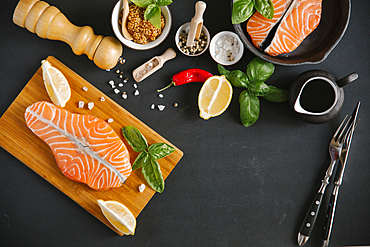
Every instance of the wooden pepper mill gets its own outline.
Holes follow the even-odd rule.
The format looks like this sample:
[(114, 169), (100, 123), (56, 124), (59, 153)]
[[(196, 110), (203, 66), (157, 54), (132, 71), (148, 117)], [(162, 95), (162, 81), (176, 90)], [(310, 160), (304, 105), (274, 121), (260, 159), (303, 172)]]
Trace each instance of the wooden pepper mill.
[(13, 22), (19, 26), (25, 28), (31, 32), (36, 33), (39, 37), (54, 40), (58, 40), (63, 41), (70, 45), (73, 51), (77, 55), (86, 54), (90, 60), (93, 60), (96, 65), (103, 69), (111, 69), (117, 64), (118, 60), (122, 53), (123, 49), (121, 43), (116, 39), (112, 37), (99, 35), (95, 35), (93, 29), (89, 26), (78, 27), (69, 22), (65, 15), (60, 12), (58, 8), (54, 7), (43, 1), (35, 0), (20, 0), (16, 7), (13, 16)]

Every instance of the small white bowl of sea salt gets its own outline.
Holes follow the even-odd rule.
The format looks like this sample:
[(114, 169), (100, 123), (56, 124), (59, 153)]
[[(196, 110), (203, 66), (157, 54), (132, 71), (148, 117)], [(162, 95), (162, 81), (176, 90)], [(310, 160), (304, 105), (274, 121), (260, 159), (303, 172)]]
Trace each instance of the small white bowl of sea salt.
[(209, 49), (211, 57), (218, 63), (225, 66), (232, 65), (238, 62), (242, 58), (244, 50), (243, 44), (239, 38), (235, 33), (228, 31), (222, 31), (217, 34), (212, 38)]

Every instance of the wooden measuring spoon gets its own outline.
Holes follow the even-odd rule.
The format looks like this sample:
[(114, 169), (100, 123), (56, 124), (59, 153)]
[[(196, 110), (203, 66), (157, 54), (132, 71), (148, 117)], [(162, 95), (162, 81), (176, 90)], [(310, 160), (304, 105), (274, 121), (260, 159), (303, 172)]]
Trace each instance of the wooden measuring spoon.
[(133, 38), (132, 35), (128, 32), (127, 27), (127, 19), (129, 12), (129, 5), (128, 0), (121, 0), (122, 2), (123, 13), (122, 20), (122, 33), (125, 39), (130, 40), (134, 39)]
[(191, 46), (193, 45), (194, 39), (196, 39), (198, 40), (200, 35), (203, 24), (203, 14), (206, 8), (206, 3), (202, 1), (198, 1), (195, 6), (195, 14), (193, 18), (192, 17), (191, 22), (188, 34), (186, 46), (190, 47)]
[(168, 48), (161, 56), (156, 56), (151, 59), (150, 60), (134, 70), (133, 73), (133, 77), (136, 82), (139, 82), (143, 80), (161, 68), (165, 62), (172, 59), (176, 57), (176, 53), (172, 48)]

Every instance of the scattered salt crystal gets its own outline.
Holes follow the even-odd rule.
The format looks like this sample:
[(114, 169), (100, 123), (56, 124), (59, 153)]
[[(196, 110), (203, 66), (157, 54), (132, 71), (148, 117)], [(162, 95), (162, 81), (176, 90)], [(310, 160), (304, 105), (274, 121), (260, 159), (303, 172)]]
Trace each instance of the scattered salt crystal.
[(113, 119), (112, 118), (108, 118), (107, 121), (108, 123), (112, 123), (113, 121)]
[(163, 105), (158, 105), (158, 109), (161, 111), (163, 111), (165, 108), (165, 106)]
[(118, 85), (119, 87), (123, 87), (123, 83), (119, 83)]
[(83, 88), (82, 86), (83, 91), (88, 91), (88, 88), (84, 86)]
[(126, 92), (123, 92), (122, 94), (122, 98), (127, 99), (127, 95)]
[(114, 89), (114, 93), (116, 94), (120, 93), (120, 90), (118, 89)]
[(109, 70), (111, 69), (106, 69), (107, 72), (111, 71)]
[(141, 184), (138, 188), (139, 192), (142, 193), (145, 189), (146, 185), (145, 187), (145, 184)]
[(84, 102), (83, 101), (79, 101), (78, 104), (78, 108), (82, 109), (84, 106)]
[(94, 106), (94, 103), (93, 102), (89, 102), (87, 106), (90, 111)]
[(151, 109), (155, 109), (155, 104), (152, 104), (151, 107)]
[(137, 90), (135, 90), (134, 94), (135, 96), (139, 95), (139, 91)]
[(129, 79), (127, 78), (126, 78), (122, 81), (125, 83), (127, 83)]
[(113, 89), (114, 88), (116, 87), (113, 80), (110, 80), (109, 83)]
[(133, 84), (133, 87), (136, 88), (137, 88), (137, 84)]
[(104, 97), (100, 97), (100, 101), (103, 101), (101, 102), (105, 101), (105, 98)]
[(157, 95), (161, 98), (165, 97), (162, 95), (164, 94), (162, 94)]

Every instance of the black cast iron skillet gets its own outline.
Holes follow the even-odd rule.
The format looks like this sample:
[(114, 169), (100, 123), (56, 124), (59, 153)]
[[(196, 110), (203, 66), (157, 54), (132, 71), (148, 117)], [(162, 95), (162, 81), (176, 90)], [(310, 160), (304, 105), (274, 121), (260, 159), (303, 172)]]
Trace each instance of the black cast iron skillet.
[[(276, 57), (271, 56), (254, 47), (246, 30), (246, 22), (233, 25), (235, 30), (248, 50), (257, 56), (269, 62), (280, 65), (289, 66), (293, 66), (307, 64), (317, 64), (323, 62), (326, 58), (339, 42), (343, 36), (348, 26), (350, 17), (351, 4), (350, 0), (323, 0), (322, 5), (322, 13), (321, 20), (318, 26), (301, 44), (297, 49), (290, 53), (280, 55)], [(232, 9), (233, 0), (231, 0), (231, 11)]]

